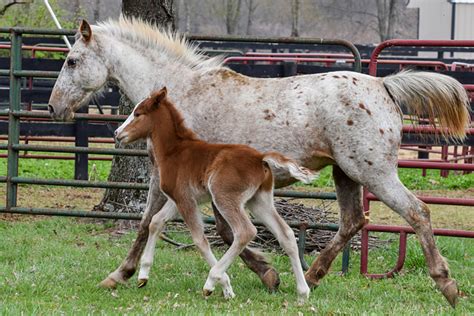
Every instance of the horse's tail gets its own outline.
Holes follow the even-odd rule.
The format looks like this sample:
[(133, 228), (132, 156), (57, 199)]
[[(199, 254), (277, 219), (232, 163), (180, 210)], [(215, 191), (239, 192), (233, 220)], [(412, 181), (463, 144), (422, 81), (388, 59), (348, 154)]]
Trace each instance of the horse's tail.
[(465, 130), (468, 126), (470, 121), (468, 96), (462, 85), (456, 80), (448, 76), (440, 74), (427, 72), (403, 71), (383, 78), (383, 83), (395, 102), (400, 107), (404, 106), (408, 110), (410, 114), (420, 117), (427, 118), (432, 125), (441, 129), (440, 133), (443, 137), (461, 140), (465, 138), (466, 134)]
[(262, 160), (267, 163), (272, 167), (278, 169), (283, 169), (288, 171), (292, 177), (301, 181), (305, 183), (309, 183), (318, 177), (318, 174), (313, 171), (301, 166), (295, 161), (279, 153), (275, 152), (268, 152), (264, 154)]

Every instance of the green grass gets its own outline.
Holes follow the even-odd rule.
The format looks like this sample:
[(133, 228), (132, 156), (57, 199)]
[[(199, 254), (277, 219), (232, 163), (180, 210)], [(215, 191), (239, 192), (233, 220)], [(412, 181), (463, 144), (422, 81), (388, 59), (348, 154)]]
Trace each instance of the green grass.
[[(19, 176), (26, 177), (31, 177), (49, 179), (74, 179), (74, 160), (39, 159), (19, 159)], [(88, 162), (89, 172), (90, 176), (93, 173), (92, 177), (98, 181), (106, 181), (111, 167), (111, 161), (90, 161)], [(0, 159), (0, 175), (6, 175), (7, 171), (7, 159)], [(96, 172), (93, 172), (94, 168), (94, 164)]]
[[(135, 288), (135, 279), (114, 291), (98, 288), (96, 284), (121, 262), (131, 244), (134, 233), (127, 234), (119, 238), (112, 237), (107, 229), (110, 225), (85, 223), (74, 219), (56, 218), (36, 218), (30, 221), (0, 221), (0, 308), (0, 315), (39, 314), (47, 315), (70, 314), (184, 314), (286, 314), (293, 315), (300, 313), (370, 315), (393, 314), (401, 315), (448, 314), (466, 315), (474, 313), (474, 275), (473, 262), (474, 244), (472, 240), (438, 237), (438, 244), (449, 261), (452, 272), (466, 296), (461, 299), (456, 311), (451, 308), (428, 277), (421, 251), (414, 237), (410, 237), (407, 262), (402, 274), (394, 279), (380, 280), (368, 280), (358, 274), (358, 254), (352, 257), (350, 273), (343, 277), (339, 276), (340, 258), (336, 260), (333, 270), (311, 294), (309, 302), (303, 306), (296, 305), (295, 285), (287, 257), (271, 253), (272, 262), (281, 273), (282, 283), (278, 293), (270, 294), (265, 291), (257, 277), (242, 265), (240, 259), (234, 263), (229, 271), (237, 298), (226, 302), (218, 290), (206, 301), (200, 293), (207, 276), (208, 269), (195, 249), (177, 251), (170, 245), (160, 242), (156, 253), (150, 281), (144, 289)], [(396, 245), (392, 244), (388, 249), (373, 250), (370, 254), (370, 269), (375, 272), (382, 272), (392, 266), (396, 259)]]
[[(443, 190), (466, 189), (474, 187), (474, 173), (466, 175), (454, 174), (451, 172), (450, 176), (446, 178), (441, 177), (438, 170), (427, 170), (427, 176), (423, 177), (420, 169), (399, 169), (399, 175), (402, 182), (411, 190)], [(74, 161), (70, 160), (58, 160), (24, 159), (20, 159), (19, 170), (19, 175), (26, 177), (34, 177), (54, 179), (72, 179), (74, 175)], [(111, 161), (89, 161), (89, 172), (92, 173), (94, 163), (96, 167), (96, 172), (93, 177), (99, 181), (106, 181), (110, 170), (111, 165)], [(334, 183), (332, 177), (331, 167), (327, 167), (320, 172), (320, 177), (310, 185), (314, 187), (333, 187)], [(6, 175), (7, 163), (6, 159), (0, 159), (0, 175)]]

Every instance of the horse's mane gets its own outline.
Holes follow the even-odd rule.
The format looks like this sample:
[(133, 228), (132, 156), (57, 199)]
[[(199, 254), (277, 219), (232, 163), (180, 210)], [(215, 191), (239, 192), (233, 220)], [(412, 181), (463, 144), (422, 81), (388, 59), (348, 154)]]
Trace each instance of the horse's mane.
[(118, 20), (111, 19), (107, 21), (98, 23), (96, 27), (92, 31), (109, 35), (126, 42), (135, 47), (139, 46), (143, 48), (150, 49), (158, 53), (164, 53), (174, 60), (197, 70), (202, 70), (221, 66), (223, 61), (221, 56), (210, 58), (198, 51), (198, 47), (188, 42), (185, 37), (176, 32), (153, 25), (137, 18), (120, 16)]

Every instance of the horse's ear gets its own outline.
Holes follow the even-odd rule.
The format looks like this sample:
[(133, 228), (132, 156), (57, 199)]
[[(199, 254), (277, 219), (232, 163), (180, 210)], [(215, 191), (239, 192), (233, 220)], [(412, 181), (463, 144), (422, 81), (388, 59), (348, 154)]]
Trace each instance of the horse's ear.
[(92, 34), (92, 30), (89, 24), (86, 20), (82, 20), (79, 30), (80, 33), (85, 42), (87, 43), (91, 40)]
[(153, 99), (154, 103), (155, 104), (159, 104), (162, 100), (166, 98), (167, 94), (167, 89), (168, 88), (164, 87), (159, 90), (152, 93), (151, 98)]

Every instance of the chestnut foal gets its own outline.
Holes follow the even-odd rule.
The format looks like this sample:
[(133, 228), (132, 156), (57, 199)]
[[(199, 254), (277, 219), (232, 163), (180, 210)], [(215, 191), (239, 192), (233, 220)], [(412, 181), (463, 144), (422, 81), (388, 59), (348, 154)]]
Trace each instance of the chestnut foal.
[[(201, 140), (184, 124), (184, 119), (167, 97), (167, 88), (163, 88), (138, 104), (122, 126), (116, 132), (116, 138), (123, 143), (127, 143), (146, 138), (154, 165), (159, 167), (161, 191), (168, 197), (168, 201), (162, 210), (154, 216), (150, 225), (150, 233), (142, 259), (139, 279), (143, 286), (147, 282), (150, 268), (152, 263), (156, 240), (166, 221), (173, 218), (179, 213), (190, 230), (194, 242), (211, 268), (203, 290), (205, 297), (213, 293), (217, 282), (222, 283), (225, 298), (235, 297), (226, 271), (234, 260), (256, 235), (257, 231), (243, 208), (246, 204), (256, 219), (261, 220), (276, 237), (290, 259), (296, 278), (298, 298), (301, 303), (308, 298), (310, 290), (305, 280), (293, 231), (275, 210), (273, 200), (273, 176), (270, 167), (287, 169), (296, 179), (309, 182), (316, 176), (311, 171), (297, 165), (295, 161), (275, 152), (263, 154), (246, 145), (211, 144)], [(232, 245), (219, 261), (214, 257), (204, 233), (202, 219), (197, 206), (208, 198), (212, 200), (219, 212), (229, 224), (234, 236)]]

